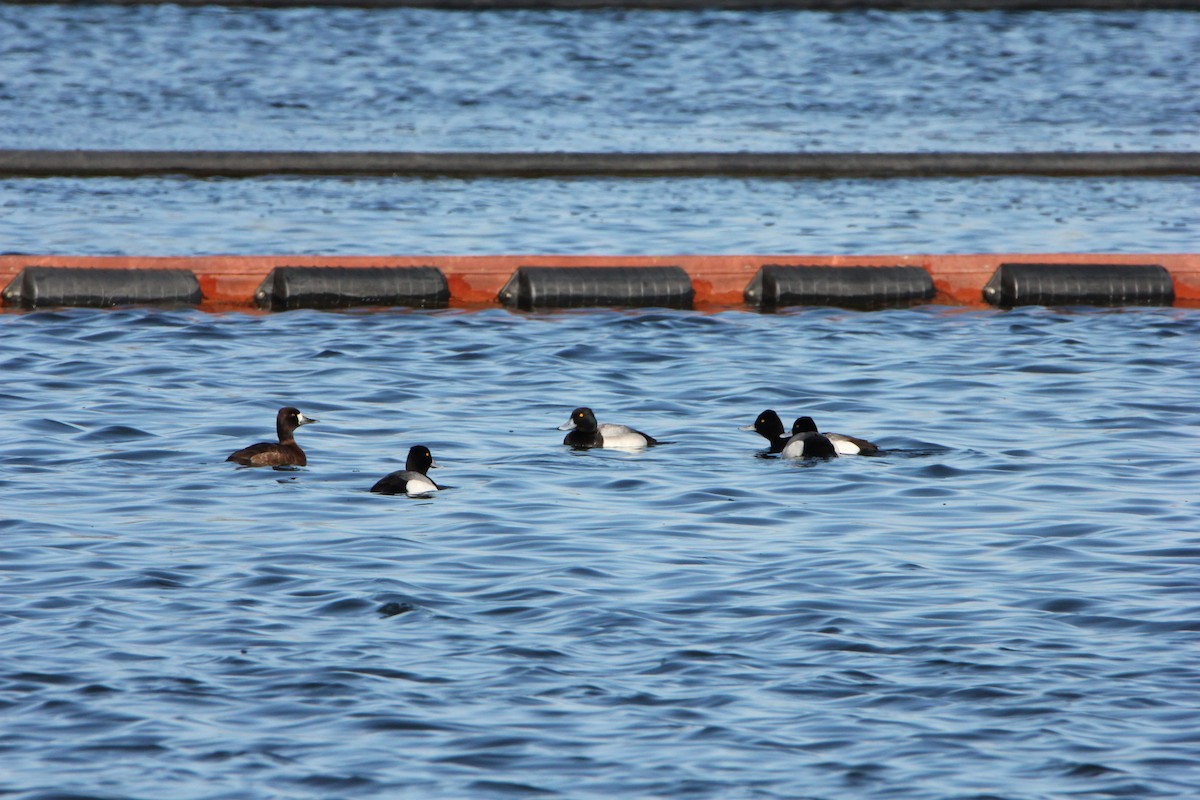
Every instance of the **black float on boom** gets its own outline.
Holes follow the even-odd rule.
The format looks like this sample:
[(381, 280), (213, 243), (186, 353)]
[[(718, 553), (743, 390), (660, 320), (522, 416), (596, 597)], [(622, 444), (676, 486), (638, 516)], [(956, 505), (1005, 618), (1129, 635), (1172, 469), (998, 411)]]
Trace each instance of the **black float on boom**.
[(745, 304), (768, 310), (791, 306), (827, 306), (866, 310), (890, 307), (901, 307), (933, 301), (936, 289), (927, 270), (914, 266), (806, 266), (764, 265), (744, 291)]
[(4, 304), (32, 309), (63, 306), (103, 308), (131, 305), (198, 305), (203, 299), (199, 283), (193, 271), (169, 269), (131, 269), (31, 266), (23, 269), (3, 291)]
[(695, 291), (687, 273), (677, 266), (615, 267), (535, 267), (523, 266), (518, 268), (499, 293), (499, 300), (507, 307), (525, 310), (566, 308), (613, 307), (661, 307), (677, 309), (691, 309)]
[(983, 299), (991, 305), (1006, 308), (1028, 305), (1063, 306), (1081, 305), (1114, 307), (1119, 306), (1173, 306), (1175, 295), (1171, 275), (1164, 267), (1156, 265), (1006, 263), (1000, 265), (983, 290)]
[(273, 268), (256, 291), (255, 302), (260, 307), (275, 310), (344, 308), (368, 306), (381, 307), (404, 306), (418, 308), (445, 308), (450, 296), (447, 279), (439, 269), (432, 267), (285, 267)]

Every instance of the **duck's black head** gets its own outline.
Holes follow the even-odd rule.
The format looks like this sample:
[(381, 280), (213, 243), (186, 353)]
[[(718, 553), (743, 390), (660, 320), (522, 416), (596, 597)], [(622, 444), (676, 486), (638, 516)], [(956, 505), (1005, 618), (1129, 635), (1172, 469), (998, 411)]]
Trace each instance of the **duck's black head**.
[(410, 448), (406, 461), (406, 470), (416, 472), (423, 474), (427, 473), (429, 469), (435, 466), (431, 452), (428, 447), (419, 445)]
[(740, 427), (741, 430), (753, 430), (768, 440), (771, 452), (777, 453), (782, 450), (784, 443), (780, 437), (784, 434), (784, 426), (777, 413), (770, 408), (760, 413), (752, 425)]
[(817, 433), (818, 429), (813, 419), (808, 416), (803, 416), (796, 419), (792, 427), (792, 435), (800, 433), (808, 432)]
[(565, 425), (560, 426), (560, 430), (566, 430), (573, 429), (581, 433), (588, 434), (595, 433), (598, 429), (598, 424), (592, 409), (585, 407), (579, 407), (572, 412), (568, 421)]
[(760, 413), (750, 428), (766, 438), (773, 440), (783, 433), (785, 429), (779, 416), (773, 409), (767, 409)]

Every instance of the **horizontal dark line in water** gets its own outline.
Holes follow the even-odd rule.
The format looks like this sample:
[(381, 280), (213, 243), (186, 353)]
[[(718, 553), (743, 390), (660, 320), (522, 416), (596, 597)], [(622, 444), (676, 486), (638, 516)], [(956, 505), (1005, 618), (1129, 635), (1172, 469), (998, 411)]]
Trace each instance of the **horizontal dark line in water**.
[[(182, 6), (222, 6), (268, 8), (309, 7), (344, 8), (423, 8), (472, 11), (526, 9), (589, 10), (610, 8), (660, 10), (698, 10), (713, 9), (755, 11), (762, 10), (796, 10), (839, 11), (865, 9), (904, 11), (916, 10), (1013, 11), (1050, 11), (1068, 9), (1082, 9), (1108, 11), (1179, 10), (1200, 10), (1200, 0), (94, 0), (90, 2), (72, 3), (72, 5), (145, 5), (168, 4)], [(24, 5), (62, 4), (63, 0), (0, 0), (3, 4)]]
[(0, 149), (0, 177), (80, 176), (130, 177), (172, 174), (195, 176), (253, 177), (271, 175), (304, 175), (531, 178), (569, 176), (630, 177), (928, 178), (1009, 175), (1084, 177), (1137, 177), (1200, 174), (1200, 152), (927, 152), (866, 153), (844, 152), (611, 152), (467, 152), (70, 150)]

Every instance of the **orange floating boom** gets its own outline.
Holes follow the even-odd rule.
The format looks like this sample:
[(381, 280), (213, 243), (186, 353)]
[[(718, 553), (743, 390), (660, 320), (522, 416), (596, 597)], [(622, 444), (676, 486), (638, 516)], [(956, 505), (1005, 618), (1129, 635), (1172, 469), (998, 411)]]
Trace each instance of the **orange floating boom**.
[(745, 290), (764, 265), (843, 267), (884, 266), (915, 266), (929, 272), (936, 294), (934, 303), (972, 307), (986, 306), (983, 290), (1000, 265), (1012, 263), (1052, 265), (1159, 265), (1169, 273), (1174, 289), (1174, 305), (1200, 307), (1200, 254), (1058, 254), (878, 255), (687, 255), (615, 256), (593, 255), (371, 256), (267, 255), (155, 256), (0, 255), (0, 288), (6, 287), (27, 267), (139, 270), (190, 270), (197, 278), (201, 292), (200, 308), (211, 310), (257, 308), (256, 294), (265, 279), (275, 267), (365, 268), (434, 267), (444, 275), (449, 288), (449, 307), (474, 308), (500, 305), (500, 291), (520, 267), (632, 267), (669, 266), (681, 268), (692, 282), (696, 310), (745, 307)]

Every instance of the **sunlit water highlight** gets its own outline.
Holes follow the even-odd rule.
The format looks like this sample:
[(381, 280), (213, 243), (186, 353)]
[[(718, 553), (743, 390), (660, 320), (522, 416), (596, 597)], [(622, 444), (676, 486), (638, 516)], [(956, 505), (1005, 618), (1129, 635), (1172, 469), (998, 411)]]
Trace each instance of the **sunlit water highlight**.
[[(140, 310), (43, 312), (0, 316), (0, 478), (4, 623), (0, 649), (1, 789), (15, 797), (625, 797), (902, 798), (1191, 797), (1199, 780), (1200, 514), (1195, 510), (1200, 313), (1192, 310), (967, 312), (934, 307), (864, 314), (825, 310), (784, 313), (596, 312), (542, 316), (481, 312), (225, 315)], [(879, 442), (885, 455), (797, 465), (758, 455), (765, 441), (737, 430), (767, 406)], [(298, 431), (311, 463), (296, 471), (240, 469), (222, 460), (233, 449), (271, 436), (275, 408), (288, 403), (322, 420)], [(570, 451), (555, 429), (580, 403), (672, 443), (640, 452)], [(446, 491), (421, 499), (372, 495), (367, 489), (418, 443), (432, 447)]]

